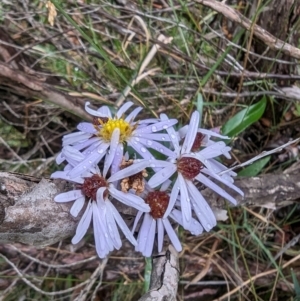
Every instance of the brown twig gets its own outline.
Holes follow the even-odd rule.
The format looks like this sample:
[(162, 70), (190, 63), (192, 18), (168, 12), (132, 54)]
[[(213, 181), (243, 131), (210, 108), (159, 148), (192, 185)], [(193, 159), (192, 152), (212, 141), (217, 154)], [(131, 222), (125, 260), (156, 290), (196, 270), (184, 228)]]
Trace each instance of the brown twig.
[(39, 80), (33, 76), (27, 74), (18, 70), (14, 70), (4, 63), (0, 62), (0, 74), (1, 84), (7, 86), (12, 87), (14, 91), (20, 95), (24, 96), (25, 95), (51, 102), (52, 103), (82, 118), (86, 120), (90, 120), (91, 116), (86, 113), (82, 107), (82, 101), (77, 98), (72, 97), (59, 91), (58, 89)]
[(252, 22), (236, 10), (232, 8), (224, 3), (213, 0), (196, 0), (196, 2), (208, 7), (221, 14), (228, 19), (238, 24), (244, 28), (249, 31), (253, 28), (253, 35), (259, 39), (269, 47), (273, 50), (277, 50), (282, 52), (290, 56), (295, 58), (300, 59), (300, 49), (289, 44), (279, 39), (272, 35), (261, 27), (257, 25), (253, 25)]

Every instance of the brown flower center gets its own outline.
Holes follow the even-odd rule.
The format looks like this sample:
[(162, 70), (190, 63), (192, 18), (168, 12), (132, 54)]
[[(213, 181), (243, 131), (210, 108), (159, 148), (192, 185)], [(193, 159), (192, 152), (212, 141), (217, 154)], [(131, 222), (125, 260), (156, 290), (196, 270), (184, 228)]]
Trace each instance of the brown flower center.
[(198, 132), (196, 135), (193, 145), (191, 149), (192, 153), (193, 152), (199, 151), (202, 145), (202, 142), (205, 137), (205, 135), (202, 135), (204, 134)]
[[(96, 201), (96, 197), (98, 189), (102, 187), (108, 187), (108, 183), (107, 182), (104, 178), (99, 175), (96, 174), (91, 177), (87, 178), (85, 178), (84, 182), (82, 185), (82, 191), (86, 196), (94, 201)], [(104, 200), (108, 195), (108, 190), (106, 189), (104, 193)]]
[(95, 126), (103, 125), (104, 124), (108, 122), (109, 118), (105, 117), (93, 117), (92, 125), (93, 124)]
[[(133, 189), (135, 191), (136, 195), (139, 195), (144, 191), (145, 187), (145, 183), (144, 178), (148, 176), (146, 170), (142, 170), (142, 171), (125, 178), (121, 181), (121, 189), (124, 193), (129, 191), (129, 189)], [(121, 169), (125, 168), (133, 164), (133, 160), (131, 159), (127, 161), (123, 158), (122, 162), (120, 166)]]
[(149, 193), (145, 201), (149, 205), (151, 209), (150, 213), (151, 215), (154, 219), (161, 218), (162, 218), (168, 206), (170, 197), (169, 196), (166, 192), (160, 191), (154, 191)]
[(203, 164), (198, 160), (194, 158), (186, 157), (181, 157), (177, 162), (177, 171), (181, 173), (183, 176), (185, 178), (189, 180), (193, 180), (200, 172), (203, 167)]

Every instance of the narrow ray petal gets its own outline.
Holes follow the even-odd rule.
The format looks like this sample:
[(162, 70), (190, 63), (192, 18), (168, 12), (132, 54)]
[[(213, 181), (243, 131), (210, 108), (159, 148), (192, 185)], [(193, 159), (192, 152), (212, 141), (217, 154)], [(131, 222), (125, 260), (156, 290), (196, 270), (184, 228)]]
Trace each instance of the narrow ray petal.
[(84, 180), (82, 177), (70, 178), (68, 174), (67, 176), (67, 172), (63, 171), (57, 171), (51, 174), (51, 176), (52, 179), (61, 179), (71, 181), (75, 183), (82, 184), (83, 184)]
[(146, 134), (155, 133), (159, 131), (164, 130), (172, 126), (178, 122), (176, 119), (167, 119), (169, 120), (158, 122), (157, 122), (154, 124), (148, 125), (148, 126), (137, 129), (136, 128), (136, 133), (141, 135)]
[(133, 105), (133, 102), (127, 101), (129, 102), (124, 103), (119, 109), (117, 112), (116, 116), (119, 120), (125, 112)]
[(137, 241), (135, 239), (133, 235), (127, 226), (125, 222), (117, 210), (113, 205), (110, 201), (108, 204), (112, 213), (114, 217), (116, 222), (127, 239), (135, 246), (137, 245)]
[(153, 218), (149, 215), (151, 214), (146, 213), (144, 216), (142, 224), (140, 228), (137, 243), (136, 250), (141, 252), (143, 253), (145, 249), (146, 243), (148, 239), (149, 232), (152, 222)]
[(106, 215), (106, 222), (109, 235), (112, 241), (115, 248), (119, 250), (121, 248), (122, 244), (122, 243), (117, 226), (114, 216), (113, 212), (112, 211), (111, 206), (113, 206), (109, 200), (107, 200), (106, 203), (107, 208)]
[(95, 128), (93, 124), (86, 122), (82, 122), (78, 124), (77, 127), (78, 130), (84, 132), (84, 133), (95, 134), (97, 133), (97, 130)]
[(187, 187), (186, 182), (188, 182), (188, 181), (184, 179), (182, 175), (179, 172), (178, 177), (178, 181), (180, 189), (180, 199), (182, 212), (183, 220), (183, 226), (186, 228), (190, 222), (192, 213), (191, 212), (191, 202)]
[(178, 178), (177, 178), (174, 184), (172, 189), (168, 206), (163, 218), (167, 218), (171, 211), (172, 211), (177, 199), (178, 195), (179, 195), (180, 187)]
[(100, 117), (108, 117), (107, 115), (102, 113), (100, 110), (101, 108), (103, 111), (103, 107), (102, 107), (99, 109), (97, 111), (90, 108), (89, 109), (90, 102), (86, 102), (85, 105), (85, 110), (90, 114), (93, 116)]
[(148, 236), (145, 247), (143, 252), (142, 252), (145, 257), (150, 257), (152, 254), (153, 249), (154, 245), (155, 234), (156, 224), (156, 220), (154, 219), (152, 219), (151, 225), (148, 234)]
[(241, 195), (244, 196), (244, 195), (243, 191), (236, 186), (232, 184), (232, 182), (227, 180), (220, 176), (212, 172), (211, 171), (204, 168), (202, 171), (204, 173), (212, 177), (221, 182), (229, 187), (234, 190)]
[(119, 144), (120, 130), (119, 128), (115, 128), (113, 132), (111, 138), (109, 151), (107, 155), (106, 156), (104, 163), (103, 176), (106, 177), (108, 170), (110, 167), (114, 159), (118, 144)]
[(70, 210), (70, 214), (75, 217), (77, 217), (79, 213), (83, 207), (85, 202), (85, 196), (83, 196), (79, 198), (75, 201)]
[(170, 223), (168, 219), (163, 219), (162, 221), (164, 225), (166, 231), (169, 237), (172, 244), (178, 253), (182, 251), (182, 247), (177, 235)]
[(163, 183), (166, 179), (168, 179), (175, 173), (177, 169), (176, 165), (169, 163), (169, 166), (160, 170), (154, 174), (148, 182), (148, 185), (152, 188), (156, 187)]
[(108, 180), (110, 182), (112, 182), (123, 179), (130, 176), (135, 174), (150, 166), (150, 164), (149, 160), (142, 160), (139, 162), (135, 162), (131, 165), (119, 171), (111, 176)]
[(138, 223), (140, 219), (144, 213), (145, 212), (138, 211), (134, 221), (134, 224), (132, 229), (131, 232), (134, 233)]
[(137, 196), (130, 193), (125, 193), (118, 190), (111, 185), (110, 184), (109, 191), (110, 193), (114, 198), (128, 206), (130, 206), (138, 210), (145, 212), (149, 212), (151, 210), (150, 209), (149, 205), (145, 203), (143, 199)]
[(188, 153), (189, 153), (194, 143), (198, 128), (199, 122), (199, 112), (195, 111), (194, 111), (191, 117), (190, 123), (189, 124), (188, 131), (185, 137), (181, 150), (181, 154)]
[(93, 214), (91, 201), (89, 201), (89, 202), (85, 211), (85, 212), (80, 220), (80, 221), (77, 227), (75, 236), (72, 238), (72, 242), (73, 244), (77, 244), (83, 238), (87, 231), (90, 225), (92, 217), (92, 213)]
[(206, 177), (202, 174), (201, 173), (195, 178), (200, 182), (204, 184), (204, 185), (208, 187), (216, 193), (220, 195), (235, 205), (237, 204), (237, 201), (231, 196), (223, 189)]
[(134, 109), (125, 119), (125, 121), (129, 123), (132, 122), (143, 108), (142, 107), (138, 107)]
[(161, 252), (163, 247), (164, 235), (164, 227), (163, 222), (161, 218), (160, 218), (158, 219), (157, 220), (157, 231), (158, 247), (158, 252)]
[(62, 193), (56, 196), (54, 199), (55, 202), (67, 202), (75, 200), (83, 196), (83, 194), (81, 190), (73, 190), (71, 191)]
[(103, 106), (101, 107), (96, 111), (102, 115), (100, 116), (98, 117), (104, 117), (109, 118), (111, 119), (112, 117), (110, 109), (108, 106)]
[(216, 224), (216, 219), (214, 214), (210, 207), (202, 195), (194, 185), (191, 181), (186, 181), (189, 193), (190, 193), (191, 198), (193, 207), (196, 214), (201, 224), (206, 231), (210, 231)]
[[(178, 136), (176, 132), (173, 127), (173, 126), (170, 127), (166, 129), (166, 130), (170, 138), (170, 142), (171, 140), (174, 147), (174, 149), (176, 154), (179, 155), (180, 149)], [(166, 114), (161, 114), (160, 116), (162, 121), (165, 121), (169, 119)]]
[(91, 138), (92, 136), (92, 134), (90, 133), (86, 133), (79, 131), (81, 132), (77, 132), (66, 135), (62, 138), (62, 144), (63, 146), (75, 144), (81, 143)]

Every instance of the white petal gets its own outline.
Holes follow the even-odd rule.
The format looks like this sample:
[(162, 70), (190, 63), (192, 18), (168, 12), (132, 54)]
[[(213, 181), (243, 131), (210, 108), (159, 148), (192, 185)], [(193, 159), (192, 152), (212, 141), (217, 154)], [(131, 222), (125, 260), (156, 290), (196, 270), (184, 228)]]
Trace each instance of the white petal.
[(177, 235), (170, 223), (168, 219), (163, 219), (163, 223), (166, 231), (169, 237), (172, 244), (178, 253), (182, 251), (182, 247)]
[(131, 165), (117, 172), (111, 176), (108, 180), (110, 183), (115, 181), (120, 180), (133, 175), (140, 172), (144, 169), (150, 166), (150, 161), (148, 160), (142, 160), (139, 162), (135, 162)]
[(85, 202), (85, 196), (83, 196), (79, 198), (75, 201), (70, 210), (70, 214), (75, 217), (77, 217), (79, 213), (83, 207), (83, 206)]
[(186, 135), (187, 134), (189, 125), (184, 125), (186, 126), (181, 127), (178, 131), (177, 133), (179, 137), (180, 140), (184, 138)]
[(222, 139), (230, 139), (230, 137), (222, 135), (214, 131), (200, 128), (199, 127), (198, 132), (199, 132), (207, 136), (209, 136), (209, 139), (212, 135), (212, 137), (216, 137)]
[[(168, 157), (174, 158), (178, 157), (177, 156), (174, 152), (163, 145), (155, 141), (150, 141), (152, 140), (142, 138), (138, 138), (140, 142), (141, 143), (148, 148), (150, 148), (156, 150), (156, 151), (161, 153)], [(151, 144), (148, 143), (151, 142)]]
[(113, 162), (112, 161), (111, 170), (111, 176), (120, 170), (120, 166), (122, 162), (123, 156), (124, 147), (123, 146), (120, 142), (117, 147)]
[(65, 146), (62, 150), (62, 154), (64, 155), (67, 160), (71, 159), (78, 163), (85, 159), (85, 157), (80, 151), (73, 147), (69, 146)]
[(102, 116), (99, 117), (105, 117), (111, 119), (112, 119), (111, 111), (110, 110), (108, 106), (104, 106), (100, 107), (97, 111), (98, 113), (102, 115)]
[(180, 189), (179, 181), (177, 177), (172, 189), (168, 206), (166, 211), (163, 217), (163, 218), (167, 218), (170, 213), (172, 210), (176, 202)]
[(75, 144), (81, 143), (91, 138), (92, 136), (93, 135), (89, 133), (85, 133), (80, 131), (81, 132), (76, 132), (71, 134), (65, 135), (62, 140), (63, 143), (62, 144), (63, 146)]
[[(95, 152), (87, 157), (81, 162), (77, 165), (76, 165), (72, 171), (70, 171), (68, 175), (72, 178), (79, 176), (82, 172), (89, 171), (91, 167), (92, 167), (96, 164), (98, 164), (105, 154), (105, 150), (101, 153)], [(108, 148), (108, 145), (107, 146)]]
[(194, 143), (195, 139), (199, 124), (199, 112), (195, 111), (194, 111), (191, 117), (187, 133), (181, 149), (181, 154), (188, 153), (189, 153)]
[(118, 144), (119, 144), (120, 130), (119, 128), (115, 128), (112, 134), (111, 138), (109, 151), (107, 155), (106, 156), (104, 163), (103, 176), (106, 177), (108, 170), (110, 167), (114, 159)]
[[(186, 229), (186, 230), (190, 231), (192, 235), (198, 235), (202, 233), (203, 232), (203, 228), (200, 223), (193, 218), (192, 218), (190, 223)], [(183, 226), (182, 214), (179, 210), (175, 209), (170, 213), (170, 217), (176, 221), (179, 225)]]
[(137, 242), (136, 250), (142, 252), (143, 254), (148, 238), (149, 230), (151, 226), (153, 218), (149, 215), (151, 214), (146, 213), (144, 216), (144, 218), (141, 226), (139, 232)]
[(119, 250), (121, 248), (122, 244), (122, 242), (119, 233), (116, 223), (113, 213), (111, 209), (111, 206), (113, 206), (109, 200), (107, 200), (106, 203), (107, 207), (106, 216), (106, 223), (109, 235), (112, 241), (115, 248)]
[(164, 227), (163, 222), (161, 218), (160, 218), (158, 219), (157, 220), (157, 232), (158, 238), (157, 236), (158, 240), (158, 252), (161, 252), (163, 247), (164, 235)]
[(67, 175), (68, 171), (64, 172), (66, 171), (58, 171), (51, 174), (51, 178), (54, 179), (61, 179), (71, 181), (77, 183), (82, 184), (84, 183), (84, 179), (80, 177), (78, 177), (70, 179), (71, 178)]
[(99, 257), (102, 258), (106, 257), (109, 252), (109, 251), (113, 250), (113, 244), (109, 236), (108, 235), (108, 229), (107, 229), (105, 224), (105, 220), (98, 209), (96, 202), (92, 202), (93, 210), (93, 223), (94, 235), (96, 250)]
[(223, 189), (206, 177), (202, 174), (201, 173), (195, 177), (200, 182), (204, 184), (204, 185), (208, 187), (216, 193), (220, 195), (226, 199), (231, 202), (235, 205), (237, 204), (236, 200), (231, 196)]
[(138, 211), (134, 221), (134, 224), (132, 229), (131, 232), (134, 233), (138, 223), (141, 217), (144, 213), (145, 212)]
[(234, 185), (233, 186), (232, 182), (227, 180), (222, 177), (221, 177), (214, 173), (209, 170), (205, 169), (201, 169), (203, 170), (201, 172), (205, 173), (210, 176), (221, 182), (237, 192), (241, 195), (244, 196), (244, 195), (243, 191)]
[(95, 128), (93, 124), (86, 122), (82, 122), (78, 124), (77, 127), (78, 130), (84, 132), (84, 133), (95, 134), (97, 133), (97, 130)]
[(172, 126), (178, 122), (176, 119), (170, 119), (163, 121), (159, 122), (155, 122), (155, 123), (144, 127), (140, 127), (136, 129), (136, 133), (139, 135), (149, 134), (151, 133), (155, 133), (159, 131), (167, 129), (167, 128)]
[(199, 220), (203, 227), (206, 231), (210, 231), (216, 224), (216, 219), (214, 214), (210, 207), (202, 195), (194, 185), (191, 181), (186, 181), (187, 186), (191, 197), (193, 207), (196, 214)]
[(135, 195), (130, 193), (125, 193), (120, 191), (113, 187), (113, 185), (110, 185), (109, 190), (110, 193), (114, 198), (128, 206), (132, 207), (138, 210), (145, 212), (149, 212), (151, 210), (150, 209), (149, 205), (145, 203), (143, 199), (138, 196)]
[(86, 102), (85, 105), (85, 110), (90, 114), (97, 117), (107, 117), (109, 116), (105, 115), (101, 112), (100, 111), (101, 108), (97, 110), (97, 111), (90, 108), (89, 109), (90, 102)]
[(153, 155), (151, 154), (147, 148), (146, 148), (140, 143), (135, 140), (133, 139), (135, 138), (131, 138), (127, 140), (128, 145), (134, 149), (137, 153), (138, 154), (143, 158), (147, 160), (152, 159), (154, 159)]
[(84, 196), (81, 190), (73, 190), (68, 192), (62, 193), (56, 196), (54, 199), (55, 202), (67, 202), (75, 200), (83, 196)]
[(197, 157), (198, 155), (201, 156), (202, 158), (209, 159), (214, 158), (223, 154), (223, 153), (231, 150), (231, 148), (227, 146), (226, 145), (222, 140), (211, 145), (196, 153), (195, 154)]
[[(153, 140), (163, 142), (169, 142), (171, 141), (171, 137), (167, 134), (161, 133), (155, 133), (157, 134), (150, 133), (152, 134), (147, 134), (144, 136), (143, 136), (144, 138), (149, 140), (151, 144), (152, 139)], [(137, 135), (135, 136), (140, 138), (140, 136)], [(149, 145), (149, 142), (146, 144)], [(134, 137), (134, 134), (133, 135)]]
[(183, 226), (186, 228), (190, 222), (192, 217), (191, 208), (191, 202), (189, 194), (187, 188), (186, 182), (188, 182), (188, 181), (184, 179), (182, 175), (179, 172), (178, 176), (180, 191), (180, 199), (182, 212), (183, 220)]
[(131, 101), (124, 103), (119, 109), (116, 115), (116, 116), (119, 120), (125, 112), (133, 105), (133, 102), (129, 102)]
[(80, 221), (77, 227), (75, 236), (72, 239), (72, 243), (75, 244), (76, 244), (83, 238), (87, 231), (89, 227), (91, 221), (92, 215), (93, 214), (91, 201), (89, 201), (89, 202), (85, 211), (85, 212), (80, 220)]
[[(168, 164), (169, 166), (167, 167), (162, 169), (154, 174), (148, 182), (149, 186), (152, 188), (156, 187), (161, 184), (168, 179), (176, 172), (177, 168), (178, 167), (174, 164), (170, 163)], [(168, 163), (167, 161), (166, 163)]]
[(168, 189), (172, 182), (172, 181), (168, 179), (163, 183), (162, 184), (160, 190), (161, 191), (166, 191)]
[(99, 140), (99, 137), (93, 137), (91, 138), (90, 138), (85, 141), (78, 143), (72, 146), (76, 149), (79, 150), (80, 150), (84, 149), (90, 146), (91, 145), (95, 145), (100, 141), (102, 140)]
[(113, 203), (109, 202), (108, 205), (109, 206), (111, 211), (114, 216), (115, 220), (123, 233), (124, 233), (125, 237), (135, 246), (137, 245), (137, 243), (133, 235), (127, 226), (125, 222), (119, 213), (116, 209), (112, 204)]
[(142, 107), (138, 107), (134, 109), (125, 119), (125, 121), (129, 123), (132, 122), (139, 113), (143, 108)]
[(56, 158), (56, 162), (59, 166), (64, 160), (65, 162), (65, 159), (63, 155), (61, 154), (63, 153), (59, 153)]
[(152, 219), (152, 221), (148, 234), (148, 239), (147, 239), (145, 247), (143, 252), (141, 253), (146, 257), (150, 257), (152, 254), (154, 243), (155, 236), (156, 224), (156, 220), (154, 219)]

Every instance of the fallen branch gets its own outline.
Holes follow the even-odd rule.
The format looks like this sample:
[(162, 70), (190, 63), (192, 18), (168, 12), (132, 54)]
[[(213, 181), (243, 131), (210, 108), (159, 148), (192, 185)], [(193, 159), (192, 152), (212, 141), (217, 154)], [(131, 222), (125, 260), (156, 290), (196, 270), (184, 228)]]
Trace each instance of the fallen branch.
[[(44, 179), (40, 180), (36, 178), (12, 173), (0, 172), (0, 243), (14, 243), (19, 242), (36, 246), (44, 246), (53, 244), (74, 234), (79, 218), (72, 217), (69, 213), (71, 204), (55, 203), (53, 199), (55, 195), (64, 191), (69, 190), (69, 183), (62, 181), (53, 181)], [(269, 174), (251, 178), (239, 179), (236, 180), (236, 185), (244, 191), (245, 195), (244, 200), (240, 196), (236, 196), (239, 205), (252, 205), (269, 207), (274, 208), (290, 204), (298, 198), (300, 194), (300, 184), (299, 169), (296, 169), (287, 174)], [(219, 197), (209, 190), (206, 189), (201, 192), (213, 208), (223, 208), (226, 204)], [(131, 216), (135, 215), (135, 210), (122, 205), (118, 202), (116, 205), (118, 210), (122, 213)]]
[(196, 0), (196, 2), (208, 7), (221, 14), (226, 18), (238, 24), (244, 28), (249, 31), (253, 28), (253, 35), (264, 43), (272, 50), (277, 50), (290, 56), (295, 58), (300, 59), (300, 49), (289, 44), (277, 38), (261, 27), (255, 24), (252, 24), (251, 20), (248, 19), (236, 10), (225, 4), (225, 3), (213, 0)]
[(160, 255), (153, 257), (152, 261), (153, 263), (151, 277), (151, 282), (149, 291), (140, 298), (139, 301), (161, 301), (165, 300), (172, 301), (176, 301), (176, 297), (178, 285), (179, 277), (179, 265), (178, 254), (171, 244), (168, 249), (164, 255)]

